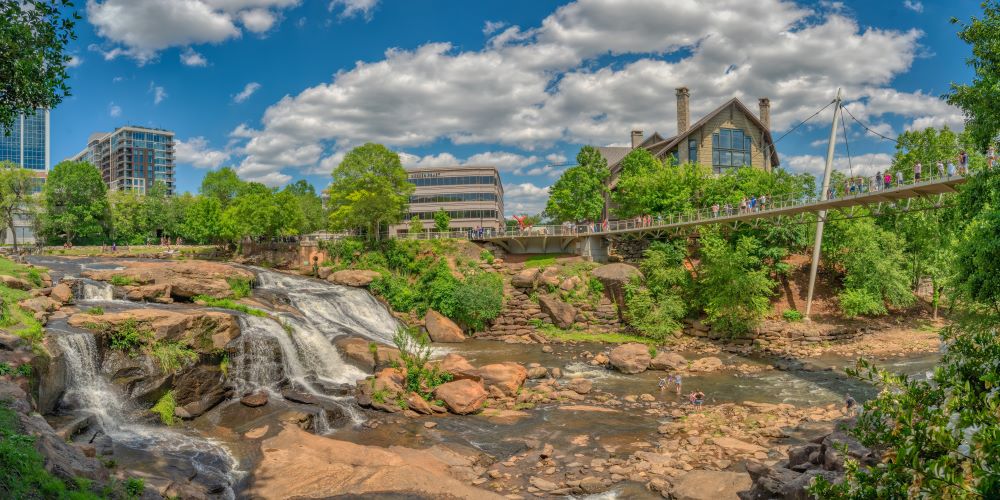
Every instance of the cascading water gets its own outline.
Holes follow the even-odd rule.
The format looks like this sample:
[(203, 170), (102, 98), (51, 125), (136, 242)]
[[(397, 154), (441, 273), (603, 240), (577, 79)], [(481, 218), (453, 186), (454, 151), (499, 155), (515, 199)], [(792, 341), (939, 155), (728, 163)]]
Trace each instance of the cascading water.
[(385, 343), (391, 343), (393, 335), (401, 325), (386, 307), (365, 290), (337, 285), (301, 277), (292, 276), (261, 269), (255, 269), (258, 277), (258, 287), (285, 295), (292, 306), (301, 312), (304, 326), (308, 326), (322, 334), (329, 339), (344, 335), (354, 335)]
[(110, 283), (86, 279), (81, 282), (80, 300), (89, 301), (114, 301), (114, 288)]
[(64, 401), (75, 406), (77, 410), (94, 416), (100, 429), (111, 438), (115, 446), (127, 448), (126, 453), (151, 453), (157, 462), (170, 462), (191, 469), (185, 474), (190, 481), (211, 484), (221, 498), (235, 498), (232, 488), (238, 465), (236, 460), (225, 448), (209, 439), (192, 436), (168, 429), (139, 424), (129, 419), (130, 407), (115, 386), (101, 376), (99, 370), (100, 358), (95, 338), (92, 334), (84, 332), (50, 330), (65, 357), (69, 383)]

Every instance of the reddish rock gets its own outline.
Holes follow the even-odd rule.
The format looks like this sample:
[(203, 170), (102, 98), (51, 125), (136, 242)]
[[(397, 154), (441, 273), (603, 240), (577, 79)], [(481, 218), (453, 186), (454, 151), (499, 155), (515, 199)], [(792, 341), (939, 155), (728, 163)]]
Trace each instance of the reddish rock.
[(485, 365), (481, 367), (477, 370), (477, 374), (481, 377), (484, 387), (488, 389), (494, 387), (501, 391), (505, 396), (516, 396), (518, 390), (524, 383), (527, 377), (527, 370), (522, 366), (513, 362), (500, 363)]
[(205, 295), (217, 298), (232, 298), (234, 294), (228, 281), (233, 279), (252, 280), (256, 276), (251, 272), (242, 268), (222, 263), (193, 260), (183, 261), (161, 261), (121, 262), (125, 269), (115, 270), (91, 270), (83, 272), (82, 276), (96, 280), (111, 282), (116, 276), (128, 279), (132, 282), (129, 286), (140, 286), (153, 284), (170, 286), (170, 294), (174, 299), (189, 300), (196, 295)]
[(0, 282), (7, 287), (25, 291), (29, 291), (33, 288), (33, 284), (23, 279), (11, 276), (5, 275), (0, 275)]
[(721, 360), (716, 357), (707, 357), (695, 360), (690, 365), (690, 371), (697, 372), (711, 372), (721, 370), (724, 366)]
[(372, 281), (380, 276), (379, 272), (368, 270), (341, 270), (332, 273), (327, 276), (327, 281), (340, 285), (356, 287), (367, 287)]
[(464, 379), (468, 379), (479, 382), (481, 378), (474, 366), (463, 357), (454, 353), (449, 353), (440, 361), (439, 368), (443, 371), (452, 374), (455, 380)]
[(429, 309), (425, 316), (425, 327), (429, 336), (433, 342), (450, 343), (457, 343), (464, 342), (465, 338), (461, 328), (451, 320), (436, 311)]
[(512, 277), (511, 282), (512, 286), (520, 288), (534, 288), (535, 280), (539, 274), (539, 270), (536, 268), (531, 268), (522, 270)]
[(551, 295), (543, 295), (539, 297), (539, 304), (542, 311), (550, 317), (554, 324), (560, 328), (569, 328), (574, 322), (576, 315), (576, 309), (572, 306)]
[(621, 345), (612, 350), (609, 356), (610, 364), (621, 372), (628, 374), (640, 373), (644, 371), (650, 366), (651, 359), (647, 345), (635, 343)]
[(454, 413), (463, 415), (477, 412), (482, 409), (482, 405), (486, 400), (488, 394), (481, 384), (468, 379), (464, 379), (446, 383), (439, 386), (433, 392), (434, 397), (443, 401), (448, 409)]
[(170, 284), (165, 283), (158, 284), (135, 286), (126, 287), (126, 299), (133, 301), (160, 301), (165, 298), (169, 300), (172, 288)]
[(241, 404), (250, 407), (260, 407), (266, 405), (268, 402), (268, 395), (265, 391), (260, 391), (255, 393), (244, 396), (240, 399)]
[(49, 297), (45, 296), (40, 296), (23, 300), (18, 303), (19, 306), (37, 315), (50, 313), (58, 309), (62, 305)]
[(649, 369), (654, 370), (676, 371), (685, 369), (687, 366), (687, 360), (682, 356), (676, 353), (668, 352), (660, 352), (651, 360)]
[(379, 343), (360, 338), (350, 337), (337, 338), (334, 343), (347, 362), (367, 372), (372, 372), (377, 369), (387, 367), (393, 363), (402, 364), (398, 349)]
[(581, 395), (589, 393), (592, 390), (593, 384), (591, 380), (583, 378), (575, 378), (570, 380), (567, 386), (569, 389)]
[(61, 283), (52, 288), (49, 297), (58, 302), (65, 304), (71, 302), (73, 299), (73, 293), (71, 287), (65, 283)]
[(181, 342), (199, 352), (210, 352), (222, 349), (232, 340), (240, 335), (238, 323), (232, 315), (224, 312), (193, 309), (189, 310), (150, 309), (134, 309), (122, 312), (97, 315), (78, 313), (71, 316), (68, 321), (71, 326), (101, 330), (107, 325), (116, 326), (130, 320), (134, 320), (153, 333), (154, 339)]

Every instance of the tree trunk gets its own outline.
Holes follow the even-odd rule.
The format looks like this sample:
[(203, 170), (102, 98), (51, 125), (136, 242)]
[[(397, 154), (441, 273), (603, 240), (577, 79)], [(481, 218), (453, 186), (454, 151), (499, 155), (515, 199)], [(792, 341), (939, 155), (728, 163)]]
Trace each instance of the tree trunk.
[(938, 286), (937, 288), (936, 280), (932, 277), (932, 300), (933, 310), (932, 319), (936, 320), (938, 317), (939, 295)]

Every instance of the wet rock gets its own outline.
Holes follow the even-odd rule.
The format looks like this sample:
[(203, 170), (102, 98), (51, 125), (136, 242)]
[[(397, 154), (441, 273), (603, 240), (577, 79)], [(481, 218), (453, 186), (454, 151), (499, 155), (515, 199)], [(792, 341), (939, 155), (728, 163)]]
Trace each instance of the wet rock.
[(562, 373), (561, 369), (557, 367), (553, 367), (550, 371), (550, 374), (552, 378), (557, 379), (562, 378)]
[(461, 328), (451, 320), (436, 311), (429, 309), (425, 316), (425, 327), (429, 336), (433, 342), (448, 343), (457, 343), (464, 342), (465, 338)]
[(411, 410), (419, 414), (428, 415), (435, 413), (430, 404), (418, 394), (415, 392), (410, 392), (406, 400), (407, 407)]
[(713, 443), (717, 446), (731, 452), (752, 454), (753, 453), (766, 451), (766, 449), (758, 445), (739, 440), (734, 438), (726, 437), (717, 437), (713, 439)]
[(821, 456), (823, 461), (823, 468), (827, 470), (842, 472), (844, 469), (844, 457), (840, 450), (843, 446), (847, 447), (847, 455), (859, 461), (864, 465), (872, 465), (877, 462), (873, 453), (859, 442), (855, 437), (847, 433), (842, 430), (838, 429), (823, 439), (822, 444)]
[(815, 469), (804, 472), (798, 472), (778, 466), (769, 467), (763, 464), (752, 462), (747, 464), (747, 471), (752, 482), (752, 486), (749, 490), (739, 493), (739, 497), (743, 500), (769, 500), (773, 499), (796, 500), (810, 500), (814, 498), (807, 490), (814, 477), (820, 476), (832, 483), (839, 482), (841, 478), (839, 473)]
[(453, 353), (448, 353), (442, 360), (439, 366), (441, 370), (453, 375), (454, 380), (464, 379), (468, 379), (476, 381), (481, 381), (481, 377), (477, 372), (475, 367), (460, 355)]
[(225, 312), (194, 309), (187, 310), (174, 310), (151, 308), (146, 308), (99, 315), (80, 313), (73, 314), (68, 321), (71, 326), (91, 329), (100, 333), (104, 333), (129, 321), (134, 321), (154, 334), (154, 340), (180, 342), (200, 353), (213, 353), (225, 348), (228, 343), (240, 335), (239, 325), (234, 316)]
[(560, 289), (566, 291), (570, 291), (575, 289), (582, 285), (582, 279), (578, 276), (572, 276), (567, 278), (559, 285)]
[(545, 378), (548, 374), (548, 370), (544, 367), (533, 367), (527, 369), (527, 379), (538, 379)]
[(53, 287), (49, 295), (52, 299), (63, 304), (70, 303), (73, 299), (73, 292), (71, 287), (63, 282)]
[(606, 486), (601, 478), (593, 476), (586, 476), (580, 480), (579, 485), (580, 489), (585, 493), (591, 494), (598, 493), (606, 489)]
[(609, 361), (611, 365), (623, 373), (630, 374), (640, 373), (646, 370), (649, 366), (651, 359), (648, 346), (636, 343), (621, 345), (613, 349), (609, 356)]
[(129, 397), (154, 401), (168, 389), (170, 384), (171, 374), (164, 372), (158, 362), (151, 356), (144, 354), (131, 355), (125, 352), (116, 350), (107, 350), (101, 365), (101, 370), (111, 381), (120, 386)]
[(671, 352), (660, 352), (654, 357), (653, 357), (650, 363), (649, 369), (654, 370), (677, 371), (685, 369), (687, 366), (687, 360), (679, 354)]
[(724, 368), (722, 361), (716, 357), (705, 357), (693, 361), (690, 365), (689, 370), (693, 372), (712, 372), (720, 370)]
[(570, 380), (568, 384), (568, 388), (573, 391), (581, 395), (589, 393), (592, 389), (593, 385), (592, 381), (581, 377), (582, 378), (575, 378)]
[(50, 313), (58, 309), (61, 305), (60, 303), (46, 296), (40, 296), (23, 300), (18, 303), (20, 307), (37, 315)]
[(170, 286), (170, 293), (172, 298), (186, 301), (197, 295), (206, 295), (217, 298), (230, 298), (234, 296), (229, 281), (233, 279), (248, 280), (254, 279), (254, 274), (246, 269), (222, 263), (194, 260), (172, 261), (125, 261), (120, 263), (126, 269), (114, 270), (89, 270), (81, 273), (83, 277), (110, 282), (116, 275), (132, 280), (132, 286), (139, 286), (153, 284)]
[(736, 498), (739, 492), (749, 489), (751, 485), (750, 477), (743, 473), (720, 471), (696, 470), (682, 474), (676, 478), (670, 492), (672, 498), (679, 500), (716, 500), (726, 498)]
[(182, 372), (175, 377), (173, 385), (175, 393), (175, 399), (178, 409), (182, 410), (187, 414), (182, 418), (196, 418), (232, 396), (232, 388), (227, 385), (220, 369), (215, 365), (199, 365)]
[(284, 399), (297, 403), (310, 405), (314, 405), (320, 403), (317, 397), (311, 394), (294, 390), (286, 389), (281, 391), (281, 394)]
[(485, 388), (489, 389), (495, 387), (504, 395), (512, 397), (516, 395), (518, 390), (524, 383), (527, 377), (527, 370), (522, 366), (513, 362), (505, 362), (486, 365), (479, 368), (476, 372), (480, 377)]
[(136, 286), (131, 286), (125, 287), (126, 291), (126, 299), (133, 301), (154, 301), (161, 302), (165, 299), (171, 300), (171, 285), (166, 282), (161, 284), (156, 284)]
[(0, 283), (10, 288), (16, 289), (24, 291), (28, 291), (32, 289), (34, 285), (26, 280), (12, 276), (6, 275), (0, 275)]
[(487, 397), (487, 393), (482, 385), (471, 380), (465, 379), (446, 383), (439, 386), (434, 390), (434, 397), (443, 401), (450, 411), (457, 414), (465, 414), (474, 413), (480, 410)]
[(333, 342), (347, 362), (367, 372), (374, 372), (375, 370), (391, 366), (393, 363), (402, 364), (398, 349), (379, 343), (356, 337), (340, 337)]
[(543, 295), (539, 297), (539, 304), (543, 313), (549, 316), (555, 325), (564, 329), (570, 327), (574, 322), (576, 315), (576, 309), (572, 306), (551, 295)]
[[(33, 357), (31, 362), (32, 372), (37, 383), (36, 396), (36, 402), (38, 406), (38, 411), (43, 414), (48, 414), (54, 411), (66, 390), (69, 381), (65, 356), (61, 348), (51, 335), (47, 335), (44, 344), (46, 353)], [(4, 338), (7, 334), (0, 330), (0, 343), (5, 345)], [(19, 337), (14, 336), (17, 342), (12, 345), (15, 347), (23, 343)]]
[(537, 476), (532, 476), (529, 480), (530, 484), (541, 491), (548, 492), (558, 489), (559, 487), (558, 485), (552, 482)]
[(330, 282), (341, 285), (355, 287), (368, 287), (372, 281), (380, 276), (379, 272), (368, 270), (340, 270), (330, 274), (326, 279)]
[(268, 393), (261, 391), (249, 395), (243, 396), (240, 400), (241, 404), (245, 406), (253, 408), (258, 407), (265, 406), (268, 402)]

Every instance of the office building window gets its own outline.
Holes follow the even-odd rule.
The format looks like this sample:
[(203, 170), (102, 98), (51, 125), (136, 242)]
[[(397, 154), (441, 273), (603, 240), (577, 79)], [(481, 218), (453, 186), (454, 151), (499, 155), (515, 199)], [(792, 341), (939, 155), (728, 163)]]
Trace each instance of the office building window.
[(722, 173), (735, 168), (752, 165), (751, 152), (752, 139), (739, 129), (729, 129), (723, 128), (713, 134), (713, 170), (717, 173)]

